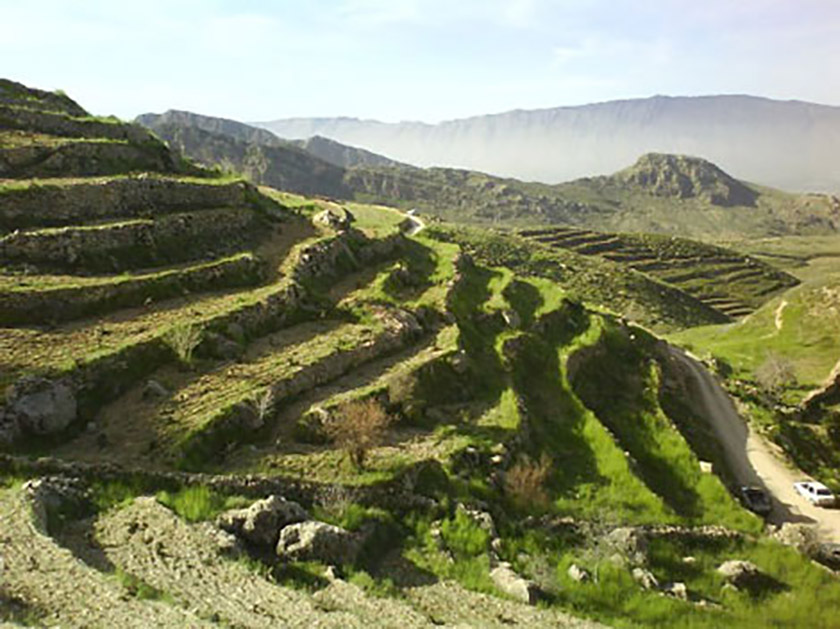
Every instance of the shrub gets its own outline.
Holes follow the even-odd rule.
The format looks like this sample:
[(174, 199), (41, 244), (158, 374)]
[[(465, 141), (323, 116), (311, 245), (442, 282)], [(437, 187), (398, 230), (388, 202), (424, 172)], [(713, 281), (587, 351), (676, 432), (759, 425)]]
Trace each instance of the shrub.
[(460, 510), (455, 513), (455, 518), (443, 520), (441, 527), (442, 536), (447, 548), (455, 554), (457, 558), (475, 557), (486, 552), (490, 542), (490, 534), (482, 528), (466, 513)]
[(194, 351), (201, 341), (202, 337), (202, 330), (199, 326), (188, 324), (182, 324), (174, 327), (168, 331), (164, 337), (164, 340), (175, 353), (179, 360), (186, 365), (191, 365)]
[(267, 388), (260, 394), (254, 397), (251, 402), (258, 419), (259, 426), (262, 426), (269, 417), (274, 409), (275, 401), (275, 395), (273, 389)]
[(796, 380), (794, 369), (790, 360), (776, 353), (768, 353), (766, 358), (762, 364), (756, 369), (756, 379), (759, 385), (768, 393), (778, 393), (782, 388), (795, 384)]
[(380, 444), (387, 429), (392, 420), (381, 405), (374, 399), (346, 402), (337, 409), (336, 417), (329, 422), (325, 428), (330, 439), (339, 447), (345, 450), (353, 463), (358, 469), (363, 467), (370, 449)]
[(550, 499), (546, 489), (546, 484), (552, 468), (552, 462), (549, 456), (544, 452), (539, 461), (535, 461), (526, 456), (522, 458), (506, 472), (504, 483), (505, 493), (514, 505), (521, 510), (546, 510), (550, 504)]

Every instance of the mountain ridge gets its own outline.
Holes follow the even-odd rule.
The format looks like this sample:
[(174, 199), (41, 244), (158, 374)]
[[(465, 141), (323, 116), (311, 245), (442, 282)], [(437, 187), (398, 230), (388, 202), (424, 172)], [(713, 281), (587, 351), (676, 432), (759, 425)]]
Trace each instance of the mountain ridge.
[(293, 118), (253, 123), (282, 137), (296, 139), (319, 135), (414, 165), (456, 167), (532, 181), (558, 183), (589, 175), (610, 174), (648, 151), (698, 155), (717, 164), (736, 177), (784, 189), (821, 192), (840, 190), (840, 173), (831, 166), (833, 150), (840, 138), (840, 107), (793, 100), (783, 101), (746, 95), (721, 95), (717, 96), (660, 96), (604, 102), (588, 105), (530, 110), (519, 109), (501, 113), (451, 120), (432, 125), (415, 122), (389, 123), (348, 118)]

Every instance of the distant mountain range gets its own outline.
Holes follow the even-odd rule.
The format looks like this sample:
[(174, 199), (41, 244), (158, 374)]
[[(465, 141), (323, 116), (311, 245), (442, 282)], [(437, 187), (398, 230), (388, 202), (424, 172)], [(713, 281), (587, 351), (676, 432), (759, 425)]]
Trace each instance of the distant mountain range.
[(698, 156), (713, 162), (740, 179), (793, 191), (840, 192), (840, 161), (836, 157), (840, 139), (840, 108), (797, 101), (780, 101), (749, 96), (729, 95), (694, 97), (656, 97), (529, 111), (521, 110), (444, 122), (433, 125), (415, 122), (387, 123), (349, 118), (298, 118), (252, 123), (287, 139), (303, 139), (320, 136), (387, 156), (392, 159), (424, 167), (433, 166), (465, 168), (523, 180), (556, 183), (590, 175), (609, 174), (635, 161), (642, 153), (655, 152)]
[(840, 201), (835, 196), (816, 194), (792, 194), (739, 181), (709, 161), (698, 158), (657, 153), (644, 154), (631, 166), (608, 176), (587, 177), (560, 184), (531, 183), (462, 169), (413, 167), (395, 162), (369, 152), (318, 137), (305, 142), (290, 142), (245, 124), (186, 112), (168, 112), (162, 115), (146, 114), (137, 119), (184, 154), (203, 163), (242, 173), (256, 182), (292, 192), (417, 208), (449, 220), (511, 227), (558, 224), (609, 231), (650, 231), (714, 240), (794, 234), (830, 233), (840, 229)]

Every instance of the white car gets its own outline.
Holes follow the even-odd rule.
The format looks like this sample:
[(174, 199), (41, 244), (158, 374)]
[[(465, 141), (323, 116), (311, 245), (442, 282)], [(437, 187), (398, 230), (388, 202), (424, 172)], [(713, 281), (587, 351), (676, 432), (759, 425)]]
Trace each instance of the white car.
[(833, 506), (835, 503), (835, 497), (825, 485), (816, 481), (803, 481), (794, 483), (794, 487), (798, 493), (817, 506)]

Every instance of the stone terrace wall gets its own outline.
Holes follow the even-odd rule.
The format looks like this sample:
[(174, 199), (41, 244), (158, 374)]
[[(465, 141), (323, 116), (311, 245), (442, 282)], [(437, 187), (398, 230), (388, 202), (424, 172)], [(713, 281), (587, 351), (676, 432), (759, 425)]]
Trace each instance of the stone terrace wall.
[(137, 145), (114, 141), (100, 141), (80, 140), (55, 146), (37, 145), (0, 149), (0, 177), (13, 178), (100, 176), (122, 174), (128, 172), (150, 171), (166, 173), (176, 171), (176, 165), (166, 146), (160, 143)]
[(76, 319), (121, 308), (128, 308), (143, 305), (149, 299), (157, 301), (181, 295), (186, 291), (195, 292), (209, 288), (217, 289), (257, 284), (265, 278), (265, 264), (250, 255), (244, 255), (234, 259), (208, 264), (185, 273), (174, 271), (146, 277), (91, 286), (87, 285), (64, 287), (46, 290), (29, 290), (0, 292), (0, 325), (39, 324), (52, 324)]
[(78, 138), (105, 138), (115, 140), (123, 140), (133, 143), (140, 143), (155, 140), (154, 136), (143, 127), (115, 121), (111, 122), (102, 120), (73, 118), (65, 114), (41, 111), (24, 107), (11, 106), (0, 104), (0, 127), (33, 131), (50, 135)]
[(61, 226), (111, 218), (129, 218), (192, 209), (246, 205), (256, 189), (242, 180), (223, 184), (196, 182), (144, 175), (70, 183), (47, 182), (0, 191), (0, 229), (8, 231), (37, 226)]
[(0, 260), (65, 269), (83, 269), (89, 271), (120, 271), (219, 256), (235, 251), (249, 242), (259, 226), (262, 215), (249, 208), (230, 208), (163, 216), (155, 221), (130, 222), (103, 228), (66, 228), (36, 232), (16, 232), (0, 239)]

